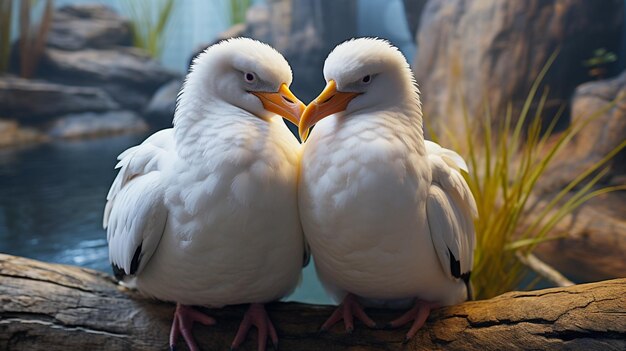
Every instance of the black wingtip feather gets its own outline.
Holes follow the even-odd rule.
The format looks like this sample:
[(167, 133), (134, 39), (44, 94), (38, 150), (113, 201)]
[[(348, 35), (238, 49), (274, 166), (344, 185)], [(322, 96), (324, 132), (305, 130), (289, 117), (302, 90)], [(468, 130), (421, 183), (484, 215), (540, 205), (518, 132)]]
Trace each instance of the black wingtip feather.
[(139, 267), (141, 257), (142, 249), (142, 242), (137, 248), (133, 256), (133, 258), (131, 262), (131, 266), (130, 273), (132, 275), (136, 273)]
[(115, 278), (119, 281), (123, 280), (123, 279), (125, 276), (126, 275), (123, 269), (119, 267), (115, 264), (112, 264), (112, 268)]
[(467, 290), (467, 300), (473, 300), (473, 290), (471, 286), (470, 281), (471, 271), (466, 272), (461, 274), (460, 261), (456, 259), (450, 249), (448, 249), (449, 256), (450, 262), (450, 266), (453, 277), (457, 278), (462, 279), (466, 286)]
[(461, 272), (460, 261), (456, 259), (450, 249), (448, 249), (449, 256), (450, 262), (451, 274), (452, 272), (453, 277), (457, 278), (461, 278)]
[(136, 273), (139, 267), (141, 258), (142, 248), (142, 244), (140, 244), (134, 253), (133, 258), (131, 262), (131, 267), (130, 272), (131, 273), (127, 274), (123, 268), (118, 266), (114, 263), (112, 264), (112, 268), (115, 278), (119, 281), (121, 281), (128, 275), (132, 275)]

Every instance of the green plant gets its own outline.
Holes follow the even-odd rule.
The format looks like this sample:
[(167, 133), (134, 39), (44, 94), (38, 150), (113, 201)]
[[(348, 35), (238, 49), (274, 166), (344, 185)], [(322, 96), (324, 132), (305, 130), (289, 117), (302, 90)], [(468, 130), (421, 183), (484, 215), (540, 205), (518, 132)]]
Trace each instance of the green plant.
[(133, 39), (133, 45), (146, 50), (152, 57), (160, 57), (163, 47), (164, 38), (169, 21), (175, 9), (174, 4), (174, 0), (124, 0), (125, 6), (130, 16)]
[(32, 78), (35, 74), (46, 45), (47, 37), (52, 22), (53, 4), (53, 0), (46, 0), (44, 10), (38, 25), (31, 25), (32, 10), (37, 7), (38, 1), (34, 0), (20, 0), (19, 23), (19, 28), (20, 32), (19, 41), (19, 52), (20, 76), (27, 78)]
[(504, 119), (493, 129), (491, 116), (488, 112), (480, 121), (468, 117), (467, 107), (463, 106), (465, 131), (461, 137), (446, 132), (447, 139), (455, 150), (463, 150), (471, 172), (463, 174), (476, 199), (479, 215), (475, 223), (477, 239), (472, 279), (477, 298), (489, 298), (520, 287), (530, 271), (522, 262), (524, 257), (528, 257), (537, 245), (555, 237), (548, 235), (560, 220), (591, 198), (611, 191), (626, 190), (626, 186), (616, 186), (597, 189), (598, 183), (608, 170), (606, 163), (626, 146), (625, 140), (597, 163), (575, 178), (540, 207), (533, 198), (538, 182), (559, 153), (571, 142), (572, 138), (592, 121), (614, 106), (614, 102), (590, 116), (573, 123), (565, 130), (551, 138), (563, 109), (554, 116), (546, 131), (542, 132), (542, 111), (548, 95), (547, 89), (539, 99), (534, 117), (529, 116), (530, 107), (534, 101), (541, 82), (555, 58), (556, 53), (549, 60), (534, 83), (516, 122), (512, 122), (512, 109), (510, 105)]
[(617, 57), (615, 53), (608, 51), (604, 48), (600, 48), (593, 51), (593, 56), (583, 62), (583, 65), (587, 67), (593, 67), (602, 65), (610, 63), (617, 61)]
[(12, 22), (13, 0), (0, 0), (0, 73), (5, 73), (8, 69), (11, 50), (11, 30)]
[(605, 77), (608, 71), (607, 66), (611, 63), (617, 61), (617, 57), (615, 53), (610, 52), (603, 48), (595, 50), (592, 57), (584, 61), (583, 60), (583, 65), (589, 68), (588, 74), (592, 77), (597, 79), (601, 79)]
[(251, 4), (251, 0), (230, 0), (230, 10), (231, 26), (236, 24), (245, 22), (246, 12), (248, 8), (249, 8)]

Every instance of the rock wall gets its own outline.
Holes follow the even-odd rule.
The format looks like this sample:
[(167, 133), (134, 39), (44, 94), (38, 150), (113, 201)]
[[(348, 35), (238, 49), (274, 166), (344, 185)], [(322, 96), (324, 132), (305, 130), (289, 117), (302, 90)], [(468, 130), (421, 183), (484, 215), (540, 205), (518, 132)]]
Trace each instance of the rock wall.
[(132, 37), (130, 22), (103, 5), (86, 5), (63, 6), (54, 13), (47, 47), (40, 70), (40, 77), (57, 83), (80, 86), (95, 86), (101, 88), (123, 108), (140, 111), (146, 106), (155, 91), (164, 84), (177, 77), (176, 74), (164, 68), (141, 49), (131, 47)]
[[(539, 183), (542, 191), (548, 193), (563, 188), (577, 176), (593, 166), (626, 140), (626, 70), (614, 78), (585, 83), (577, 87), (571, 100), (571, 119), (573, 124), (582, 127), (569, 144), (555, 158), (554, 163), (547, 169), (545, 179)], [(623, 150), (604, 165), (611, 167), (605, 178), (604, 183), (612, 181), (616, 184), (626, 184), (626, 150)]]
[[(470, 118), (483, 118), (487, 103), (494, 124), (505, 117), (508, 103), (514, 108), (512, 116), (515, 121), (533, 83), (550, 56), (555, 52), (560, 52), (539, 90), (549, 89), (548, 100), (542, 116), (547, 124), (558, 109), (567, 106), (563, 126), (571, 120), (579, 123), (604, 109), (558, 156), (538, 184), (536, 195), (549, 200), (562, 188), (626, 139), (626, 72), (614, 78), (591, 82), (590, 69), (583, 64), (599, 47), (619, 54), (624, 23), (624, 1), (546, 0), (506, 1), (494, 0), (429, 0), (423, 10), (417, 37), (418, 51), (413, 66), (422, 94), (426, 121), (442, 135), (442, 126), (458, 135), (464, 132), (463, 105), (467, 106)], [(624, 276), (624, 260), (618, 260), (626, 242), (626, 227), (623, 191), (593, 199), (565, 218), (550, 234), (566, 237), (537, 246), (538, 256), (575, 281), (592, 281), (602, 278)], [(601, 186), (626, 184), (626, 153), (622, 152), (609, 164), (613, 167)], [(609, 76), (619, 74), (617, 64), (603, 66)], [(622, 96), (616, 105), (608, 109), (609, 103)]]
[(31, 124), (44, 124), (61, 115), (86, 111), (103, 111), (120, 109), (120, 106), (107, 94), (100, 88), (70, 86), (37, 80), (30, 80), (12, 77), (0, 79), (0, 96), (1, 116), (14, 118), (24, 123)]
[(53, 15), (53, 19), (47, 41), (47, 46), (54, 48), (65, 50), (80, 50), (87, 47), (92, 48), (105, 48), (119, 45), (124, 46), (130, 46), (132, 42), (132, 35), (130, 22), (126, 19), (121, 17), (109, 8), (103, 6), (86, 4), (78, 6), (68, 6), (58, 9)]
[[(140, 116), (158, 89), (172, 80), (179, 79), (179, 75), (164, 68), (141, 49), (131, 47), (132, 37), (130, 21), (103, 5), (84, 4), (61, 7), (54, 12), (46, 47), (35, 80), (30, 80), (9, 76), (0, 76), (0, 117), (21, 124), (26, 124), (54, 138), (89, 136), (147, 129), (147, 125)], [(18, 72), (19, 52), (16, 47), (13, 60), (13, 72)], [(159, 122), (164, 119), (172, 120), (174, 114), (168, 110), (166, 117), (161, 116)], [(4, 141), (24, 139), (4, 137)], [(0, 141), (3, 146), (10, 144)]]
[[(577, 164), (584, 169), (592, 164), (597, 162), (626, 139), (626, 70), (616, 78), (586, 83), (577, 87), (572, 100), (572, 119), (578, 121), (592, 120), (574, 139), (570, 152), (565, 153), (569, 155), (563, 158), (564, 164), (572, 165)], [(624, 151), (610, 163), (613, 167), (613, 174), (626, 174), (626, 153)], [(598, 111), (607, 111), (595, 118)], [(615, 105), (609, 105), (615, 101)]]
[(531, 85), (548, 59), (558, 49), (559, 55), (544, 82), (544, 86), (551, 88), (545, 116), (553, 116), (554, 111), (567, 102), (574, 90), (580, 83), (590, 80), (587, 67), (583, 67), (583, 61), (593, 55), (594, 49), (603, 48), (618, 53), (623, 23), (623, 1), (547, 0), (510, 1), (490, 0), (431, 0), (425, 6), (421, 19), (417, 42), (418, 52), (414, 65), (415, 74), (422, 91), (425, 115), (434, 125), (445, 124), (457, 132), (462, 128), (462, 101), (466, 102), (470, 116), (481, 116), (484, 112), (485, 103), (489, 104), (493, 119), (503, 118), (508, 104), (512, 102), (516, 116), (528, 94)]

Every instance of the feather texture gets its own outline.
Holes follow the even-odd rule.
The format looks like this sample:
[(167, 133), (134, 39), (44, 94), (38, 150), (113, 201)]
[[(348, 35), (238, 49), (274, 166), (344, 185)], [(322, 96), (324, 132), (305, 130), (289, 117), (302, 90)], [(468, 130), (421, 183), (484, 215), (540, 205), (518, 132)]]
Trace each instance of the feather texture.
[(242, 71), (253, 70), (258, 77), (272, 82), (276, 86), (291, 83), (291, 70), (280, 54), (266, 45), (249, 39), (234, 39), (213, 46), (197, 58), (179, 96), (173, 128), (155, 133), (140, 145), (130, 148), (121, 154), (117, 166), (119, 172), (110, 189), (104, 215), (104, 226), (108, 228), (109, 251), (112, 264), (128, 277), (142, 293), (160, 299), (190, 305), (222, 306), (231, 304), (262, 303), (278, 299), (290, 293), (299, 282), (304, 253), (304, 243), (297, 205), (297, 178), (300, 146), (279, 116), (264, 110), (260, 99), (242, 88)]
[[(459, 172), (452, 168), (437, 154), (430, 154), (429, 158), (433, 175), (432, 184), (428, 195), (427, 206), (428, 224), (436, 251), (443, 269), (452, 278), (460, 278), (461, 274), (470, 272), (473, 264), (473, 252), (475, 245), (475, 236), (473, 218), (477, 216), (477, 211), (474, 199), (466, 183)], [(460, 262), (459, 270), (455, 271), (450, 262)]]
[[(163, 234), (168, 213), (164, 203), (164, 184), (162, 170), (172, 163), (176, 156), (168, 150), (173, 145), (172, 130), (165, 130), (155, 134), (138, 146), (132, 147), (121, 154), (117, 166), (120, 170), (114, 181), (107, 197), (107, 202), (103, 219), (103, 225), (107, 230), (107, 239), (109, 243), (109, 255), (112, 265), (127, 275), (139, 273), (151, 258)], [(132, 267), (134, 261), (137, 267)]]
[[(344, 110), (324, 118), (317, 123), (304, 147), (299, 188), (300, 215), (306, 238), (310, 245), (318, 273), (327, 290), (340, 301), (346, 293), (353, 293), (374, 305), (389, 307), (404, 307), (416, 298), (446, 305), (458, 303), (468, 298), (468, 280), (473, 260), (474, 232), (472, 218), (477, 214), (474, 200), (460, 172), (467, 171), (467, 165), (459, 155), (432, 142), (424, 141), (419, 93), (408, 65), (401, 53), (386, 42), (374, 39), (355, 39), (339, 45), (326, 60), (324, 71), (326, 80), (334, 80), (337, 88), (359, 93)], [(358, 83), (366, 74), (373, 78), (365, 85)]]

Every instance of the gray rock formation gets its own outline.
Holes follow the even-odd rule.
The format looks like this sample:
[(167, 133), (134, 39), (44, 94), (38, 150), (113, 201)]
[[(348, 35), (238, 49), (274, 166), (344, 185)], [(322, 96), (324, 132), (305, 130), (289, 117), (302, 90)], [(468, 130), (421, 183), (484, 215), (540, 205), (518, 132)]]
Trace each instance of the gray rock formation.
[[(163, 85), (180, 75), (166, 69), (140, 49), (130, 47), (132, 39), (130, 21), (102, 5), (71, 5), (55, 10), (45, 51), (38, 72), (38, 82), (4, 77), (0, 79), (0, 115), (33, 125), (41, 130), (47, 130), (49, 122), (67, 114), (126, 110), (143, 111), (155, 92)], [(137, 122), (117, 115), (107, 125), (99, 121), (92, 117), (67, 118), (55, 125), (55, 133), (63, 136), (66, 132), (57, 132), (63, 128), (73, 136), (81, 134), (100, 134), (95, 129), (102, 128), (102, 133), (109, 133), (125, 126), (132, 130), (138, 130)]]
[(135, 110), (142, 110), (149, 101), (151, 96), (158, 88), (178, 75), (164, 68), (141, 50), (128, 47), (119, 47), (114, 49), (85, 49), (78, 51), (71, 51), (52, 49), (46, 51), (41, 70), (41, 76), (54, 82), (75, 85), (98, 86), (108, 92), (110, 96), (123, 107)]
[(78, 51), (69, 51), (50, 49), (46, 50), (42, 71), (42, 76), (55, 81), (64, 81), (77, 84), (97, 85), (103, 83), (115, 83), (137, 89), (143, 89), (152, 92), (178, 75), (164, 68), (140, 49), (128, 47), (119, 47), (121, 48), (96, 50), (92, 49), (85, 49)]
[[(571, 150), (563, 160), (570, 164), (576, 164), (583, 169), (600, 160), (626, 139), (626, 70), (616, 78), (587, 83), (579, 86), (576, 90), (572, 102), (572, 119), (575, 124), (591, 119), (591, 121), (574, 139)], [(626, 174), (626, 168), (625, 160), (626, 153), (622, 151), (621, 156), (617, 157), (612, 161), (614, 174)], [(594, 115), (604, 111), (596, 119)], [(610, 104), (615, 101), (615, 105)]]
[(19, 126), (18, 122), (14, 120), (6, 120), (0, 119), (0, 148), (26, 144), (44, 141), (48, 138), (44, 134), (32, 128), (24, 127)]
[(120, 109), (120, 106), (103, 90), (96, 87), (77, 87), (11, 77), (0, 78), (0, 116), (32, 123), (46, 123), (51, 119), (65, 114), (89, 111), (103, 111)]
[[(584, 126), (568, 145), (556, 157), (545, 178), (540, 184), (542, 192), (548, 192), (563, 188), (577, 176), (601, 160), (610, 152), (626, 139), (626, 70), (616, 78), (586, 83), (578, 86), (572, 99), (572, 124), (578, 126)], [(606, 178), (617, 177), (626, 174), (626, 149), (606, 164), (613, 167)], [(626, 185), (626, 178), (620, 182)]]
[(182, 86), (182, 80), (173, 80), (172, 81), (164, 85), (156, 92), (143, 112), (143, 114), (148, 120), (151, 125), (159, 129), (171, 127), (176, 106), (176, 100), (179, 92)]
[(488, 103), (494, 119), (502, 118), (509, 103), (513, 103), (514, 111), (518, 111), (528, 94), (531, 85), (550, 55), (560, 48), (560, 54), (543, 83), (551, 88), (547, 112), (548, 116), (568, 100), (577, 85), (589, 79), (588, 70), (582, 63), (598, 48), (604, 48), (617, 53), (623, 25), (623, 1), (545, 0), (511, 1), (485, 0), (441, 0), (428, 2), (422, 15), (418, 38), (418, 53), (414, 66), (417, 80), (421, 87), (425, 113), (430, 120), (444, 123), (457, 131), (462, 127), (462, 103), (457, 94), (460, 91), (471, 116), (481, 116), (484, 112), (484, 104)]
[(54, 138), (62, 138), (67, 139), (89, 137), (134, 132), (140, 132), (148, 130), (148, 125), (135, 112), (129, 111), (110, 111), (103, 113), (87, 113), (68, 115), (61, 118), (55, 121), (49, 130), (49, 135)]
[(132, 37), (130, 22), (126, 19), (119, 16), (109, 8), (105, 6), (96, 4), (76, 4), (78, 5), (65, 6), (55, 11), (49, 32), (47, 46), (65, 50), (78, 50), (86, 48), (105, 48), (120, 45), (131, 45)]

